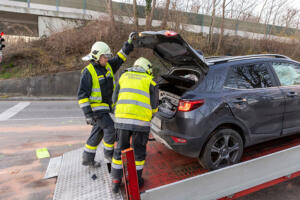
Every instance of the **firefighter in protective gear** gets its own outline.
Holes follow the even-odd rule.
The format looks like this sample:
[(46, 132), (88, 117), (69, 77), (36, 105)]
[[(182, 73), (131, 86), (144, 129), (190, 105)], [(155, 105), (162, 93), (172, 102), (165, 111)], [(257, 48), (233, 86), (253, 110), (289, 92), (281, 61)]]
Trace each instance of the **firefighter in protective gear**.
[(119, 82), (113, 95), (113, 101), (115, 103), (115, 126), (118, 136), (118, 143), (115, 149), (112, 161), (112, 171), (113, 187), (112, 189), (114, 193), (118, 192), (120, 187), (121, 181), (123, 175), (121, 155), (121, 151), (130, 147), (130, 137), (132, 137), (132, 145), (134, 149), (136, 167), (138, 176), (139, 186), (142, 186), (144, 182), (142, 175), (143, 168), (146, 156), (146, 143), (147, 145), (150, 129), (150, 122), (154, 113), (157, 112), (158, 97), (156, 84), (152, 79), (152, 64), (145, 58), (141, 57), (135, 62), (133, 67), (130, 68), (120, 77)]
[(100, 163), (94, 161), (97, 147), (102, 139), (103, 137), (104, 154), (107, 159), (111, 161), (113, 154), (114, 144), (116, 137), (113, 120), (111, 118), (109, 114), (111, 112), (112, 98), (113, 91), (115, 87), (115, 81), (114, 74), (126, 60), (127, 56), (133, 49), (133, 45), (130, 38), (129, 40), (125, 42), (122, 48), (115, 57), (112, 57), (111, 51), (108, 45), (103, 42), (97, 42), (92, 46), (90, 54), (82, 58), (84, 60), (89, 60), (90, 64), (85, 67), (82, 71), (79, 89), (78, 90), (78, 102), (85, 115), (87, 124), (93, 125), (91, 133), (86, 143), (84, 148), (82, 164), (90, 166), (99, 167)]

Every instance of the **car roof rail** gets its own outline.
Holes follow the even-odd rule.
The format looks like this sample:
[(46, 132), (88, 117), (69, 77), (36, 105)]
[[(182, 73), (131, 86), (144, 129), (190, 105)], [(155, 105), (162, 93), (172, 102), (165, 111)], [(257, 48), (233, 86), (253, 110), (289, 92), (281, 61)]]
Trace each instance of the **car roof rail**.
[(208, 56), (210, 57), (206, 57), (204, 58), (208, 60), (211, 59), (215, 59), (224, 58), (233, 57), (231, 56)]
[(283, 55), (277, 54), (252, 54), (254, 55), (238, 56), (220, 56), (219, 59), (217, 55), (216, 58), (209, 57), (208, 61), (207, 62), (211, 64), (214, 64), (226, 62), (238, 60), (244, 60), (253, 58), (257, 58), (270, 57), (278, 58), (291, 59), (288, 57)]

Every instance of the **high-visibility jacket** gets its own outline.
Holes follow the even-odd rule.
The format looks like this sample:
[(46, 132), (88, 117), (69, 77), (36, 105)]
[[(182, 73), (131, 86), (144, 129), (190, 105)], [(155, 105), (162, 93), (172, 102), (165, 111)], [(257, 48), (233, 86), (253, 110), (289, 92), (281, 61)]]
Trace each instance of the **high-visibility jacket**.
[(87, 65), (89, 66), (84, 67), (88, 70), (92, 77), (92, 90), (90, 96), (90, 97), (78, 100), (80, 101), (78, 102), (81, 108), (86, 106), (90, 105), (92, 109), (92, 111), (103, 110), (110, 110), (109, 106), (107, 103), (103, 103), (102, 100), (102, 96), (100, 83), (101, 79), (103, 79), (111, 77), (113, 78), (113, 84), (114, 84), (113, 88), (115, 88), (115, 80), (114, 76), (113, 71), (109, 63), (107, 63), (105, 67), (107, 71), (108, 72), (104, 75), (102, 75), (98, 76), (94, 67), (92, 64)]
[[(112, 104), (112, 95), (115, 88), (114, 79), (114, 73), (116, 73), (121, 66), (126, 60), (128, 55), (133, 49), (133, 45), (125, 42), (121, 50), (117, 54), (117, 55), (112, 58), (108, 60), (108, 64), (105, 67), (96, 62), (92, 60), (90, 65), (86, 66), (82, 71), (80, 80), (80, 84), (78, 90), (78, 102), (83, 111), (85, 116), (101, 115), (101, 113), (106, 113), (110, 112), (107, 106)], [(99, 86), (96, 80), (96, 75), (99, 83)]]
[(129, 71), (122, 74), (119, 80), (118, 89), (118, 96), (117, 101), (115, 107), (115, 120), (116, 128), (120, 128), (118, 124), (125, 129), (130, 130), (142, 130), (137, 127), (141, 128), (146, 127), (146, 130), (150, 129), (150, 122), (152, 118), (153, 113), (157, 112), (157, 103), (150, 100), (158, 98), (151, 98), (156, 92), (151, 93), (151, 87), (155, 87), (156, 83), (152, 79), (154, 78), (146, 73), (133, 71)]

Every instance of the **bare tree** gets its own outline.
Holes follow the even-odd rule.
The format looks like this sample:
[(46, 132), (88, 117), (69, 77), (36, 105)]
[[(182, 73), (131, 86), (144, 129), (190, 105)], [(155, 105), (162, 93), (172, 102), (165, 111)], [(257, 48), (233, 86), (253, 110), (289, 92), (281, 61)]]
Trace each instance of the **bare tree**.
[(212, 4), (213, 10), (212, 8), (211, 21), (209, 29), (208, 44), (210, 45), (212, 44), (213, 30), (214, 25), (215, 21), (215, 17), (217, 2), (217, 0), (213, 0)]
[(268, 28), (271, 16), (272, 16), (273, 12), (273, 9), (274, 11), (276, 4), (275, 6), (275, 1), (277, 0), (271, 0), (271, 2), (268, 7), (270, 8), (266, 8), (265, 23), (264, 21), (265, 26), (264, 35), (265, 39), (268, 33)]
[(278, 2), (276, 10), (274, 14), (272, 25), (275, 25), (276, 23), (276, 21), (279, 15), (279, 13), (281, 10), (285, 5), (288, 1), (284, 0), (279, 0), (279, 2)]
[(285, 27), (286, 29), (290, 28), (291, 23), (292, 21), (299, 11), (299, 10), (291, 8), (289, 8), (288, 7), (287, 12), (284, 18), (285, 22)]
[(150, 18), (151, 8), (152, 0), (146, 0), (145, 10), (146, 20), (146, 25), (145, 23), (146, 26), (147, 31), (149, 28), (149, 22)]
[(259, 15), (258, 17), (258, 21), (257, 22), (259, 23), (263, 14), (265, 10), (265, 6), (267, 5), (268, 0), (264, 0), (264, 2)]
[(235, 24), (236, 28), (235, 30), (235, 34), (237, 34), (238, 29), (239, 21), (244, 21), (251, 16), (251, 9), (255, 8), (256, 2), (255, 0), (238, 0), (240, 1), (235, 1), (231, 3), (230, 16), (230, 18), (235, 19)]
[(116, 30), (115, 27), (115, 23), (113, 11), (112, 4), (112, 0), (106, 0), (106, 4), (109, 15), (110, 21), (110, 27), (113, 32)]
[(137, 4), (136, 0), (133, 0), (133, 15), (136, 32), (137, 31), (139, 30), (138, 18), (137, 13)]
[(162, 30), (163, 29), (165, 29), (167, 25), (168, 15), (170, 3), (170, 0), (166, 0), (166, 2), (164, 10), (163, 17), (161, 25)]
[(152, 22), (154, 13), (156, 6), (156, 0), (153, 0), (152, 2), (152, 6), (150, 14), (147, 18), (146, 23), (146, 29), (149, 30), (150, 30), (152, 26)]
[(227, 0), (223, 0), (222, 7), (222, 18), (221, 22), (220, 33), (219, 37), (218, 44), (216, 52), (216, 54), (220, 54), (219, 53), (221, 47), (222, 39), (223, 41), (224, 29), (225, 15), (226, 7), (234, 0), (230, 0), (227, 4), (226, 1)]

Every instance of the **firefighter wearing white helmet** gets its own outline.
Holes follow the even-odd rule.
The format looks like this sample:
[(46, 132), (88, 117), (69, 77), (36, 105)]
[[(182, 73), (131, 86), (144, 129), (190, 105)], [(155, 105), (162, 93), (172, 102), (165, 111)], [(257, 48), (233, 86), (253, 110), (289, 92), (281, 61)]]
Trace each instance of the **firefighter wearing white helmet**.
[(150, 61), (142, 57), (137, 59), (133, 67), (129, 68), (120, 78), (113, 95), (113, 101), (115, 104), (115, 126), (118, 136), (118, 143), (113, 155), (112, 164), (112, 177), (113, 181), (112, 185), (114, 194), (118, 192), (120, 187), (121, 181), (123, 175), (121, 155), (121, 151), (130, 147), (130, 137), (132, 137), (132, 145), (134, 149), (136, 167), (137, 171), (139, 186), (143, 185), (144, 181), (142, 177), (143, 168), (145, 163), (146, 153), (146, 145), (148, 140), (150, 129), (150, 124), (153, 114), (157, 112), (158, 97), (156, 84), (153, 80), (152, 73), (152, 65)]
[(101, 164), (94, 161), (97, 148), (103, 137), (104, 154), (107, 159), (111, 161), (113, 154), (115, 138), (116, 138), (113, 120), (111, 118), (109, 114), (111, 112), (113, 91), (115, 87), (115, 80), (114, 75), (119, 68), (133, 49), (132, 39), (131, 41), (132, 34), (131, 33), (129, 40), (125, 42), (121, 50), (113, 58), (110, 48), (106, 43), (99, 41), (94, 43), (89, 54), (81, 59), (86, 61), (90, 61), (90, 64), (85, 67), (82, 71), (79, 89), (78, 90), (78, 102), (85, 115), (87, 124), (89, 124), (93, 126), (91, 133), (85, 145), (83, 155), (82, 164), (89, 166), (99, 167)]

